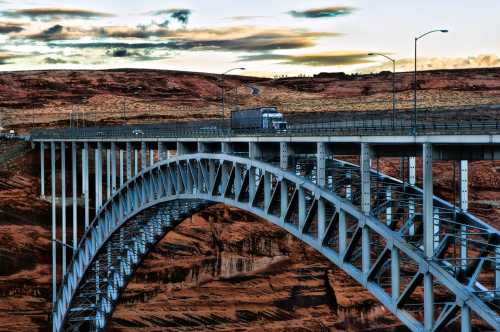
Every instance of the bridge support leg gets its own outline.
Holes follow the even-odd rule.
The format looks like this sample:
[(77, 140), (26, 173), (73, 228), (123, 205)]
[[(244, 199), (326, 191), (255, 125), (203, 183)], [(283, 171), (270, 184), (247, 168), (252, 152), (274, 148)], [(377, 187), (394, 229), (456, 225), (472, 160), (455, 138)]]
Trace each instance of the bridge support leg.
[(432, 166), (432, 145), (427, 143), (423, 144), (423, 224), (424, 232), (423, 236), (424, 240), (424, 254), (429, 259), (433, 257), (434, 253), (434, 220), (433, 197), (433, 189)]
[(141, 142), (141, 169), (144, 170), (147, 168), (147, 151), (146, 142)]
[(40, 146), (40, 186), (41, 194), (40, 194), (42, 198), (45, 198), (45, 143), (41, 141)]
[(56, 149), (55, 142), (51, 142), (51, 190), (52, 212), (52, 301), (54, 305), (57, 297), (57, 250), (56, 244), (57, 238), (56, 209)]
[(390, 186), (388, 186), (386, 190), (386, 225), (390, 226), (392, 223), (392, 190)]
[(370, 146), (365, 143), (361, 143), (361, 153), (360, 164), (361, 180), (362, 202), (361, 201), (362, 210), (365, 215), (369, 215), (371, 208), (371, 190), (370, 167), (370, 161), (371, 155)]
[(222, 142), (221, 146), (221, 150), (223, 154), (230, 154), (234, 151), (232, 151), (230, 143), (226, 142)]
[(151, 148), (150, 148), (149, 152), (150, 166), (154, 165), (155, 161), (155, 150)]
[(139, 162), (138, 151), (135, 147), (134, 149), (134, 176), (136, 176), (138, 174), (139, 170)]
[(461, 332), (471, 332), (471, 323), (470, 310), (469, 306), (465, 303), (462, 305), (461, 312)]
[(120, 149), (119, 152), (119, 178), (120, 188), (124, 183), (124, 153), (123, 149)]
[(131, 166), (132, 150), (131, 144), (132, 143), (128, 142), (126, 144), (126, 168), (127, 180), (130, 180), (132, 177), (132, 164)]
[(102, 204), (102, 143), (98, 142), (97, 147), (95, 151), (95, 202), (96, 214)]
[(159, 161), (166, 159), (165, 150), (165, 148), (164, 143), (160, 142), (158, 142), (158, 148), (157, 146), (158, 152), (158, 157)]
[(431, 331), (434, 323), (434, 305), (433, 282), (433, 275), (428, 271), (424, 273), (424, 326), (426, 331)]
[(73, 225), (72, 223), (73, 239), (73, 254), (75, 256), (78, 243), (77, 233), (78, 229), (77, 214), (77, 147), (76, 142), (72, 142), (72, 150), (71, 148), (72, 154), (72, 217)]
[(89, 226), (89, 221), (90, 217), (89, 212), (89, 204), (90, 206), (89, 197), (89, 144), (85, 141), (82, 153), (82, 191), (84, 202), (84, 217), (85, 231)]
[(400, 292), (400, 259), (399, 252), (397, 247), (393, 245), (391, 249), (391, 290), (393, 303), (396, 307)]
[(111, 153), (110, 149), (106, 149), (106, 190), (107, 188), (106, 195), (106, 200), (108, 200), (111, 196)]
[[(409, 197), (409, 219), (412, 220), (410, 225), (409, 226), (409, 235), (414, 237), (415, 233), (415, 229), (414, 220), (416, 212), (416, 206), (415, 201), (413, 197)], [(416, 157), (409, 157), (408, 160), (409, 182), (410, 186), (415, 186), (416, 184)]]
[(110, 151), (111, 159), (111, 193), (113, 194), (116, 192), (117, 188), (117, 174), (116, 155), (116, 143), (112, 142), (114, 143), (111, 143), (111, 153)]
[[(433, 197), (432, 161), (432, 145), (428, 143), (424, 143), (423, 146), (423, 210), (424, 235), (423, 233), (424, 241), (424, 253), (427, 259), (431, 260), (434, 254), (435, 236), (434, 220)], [(432, 329), (434, 318), (433, 275), (427, 271), (424, 274), (424, 327), (429, 331)]]
[(347, 231), (346, 216), (344, 210), (339, 209), (341, 210), (338, 210), (339, 216), (339, 255), (342, 259), (343, 261), (346, 250), (347, 244)]
[[(284, 222), (285, 215), (288, 207), (288, 186), (285, 180), (283, 178), (280, 184), (280, 207), (281, 221)], [(283, 170), (287, 170), (289, 168), (290, 146), (288, 142), (280, 142), (280, 166)]]
[(318, 187), (319, 186), (324, 187), (326, 186), (326, 143), (322, 142), (317, 143), (316, 163), (317, 163), (316, 167), (317, 175), (316, 173)]
[[(361, 145), (360, 167), (361, 177), (361, 182), (362, 202), (361, 200), (362, 211), (366, 217), (371, 214), (371, 182), (370, 173), (371, 149), (369, 145), (363, 142)], [(368, 227), (363, 222), (362, 226), (362, 269), (364, 282), (367, 282), (368, 275), (370, 268), (370, 236)]]
[[(466, 212), (468, 209), (468, 160), (461, 160), (460, 165), (460, 207), (463, 212)], [(467, 233), (468, 229), (465, 225), (461, 225), (460, 230), (460, 265), (464, 271), (467, 267)]]
[(62, 276), (64, 277), (66, 270), (66, 253), (67, 255), (66, 246), (66, 203), (66, 160), (66, 147), (64, 142), (61, 142), (61, 212), (62, 246)]

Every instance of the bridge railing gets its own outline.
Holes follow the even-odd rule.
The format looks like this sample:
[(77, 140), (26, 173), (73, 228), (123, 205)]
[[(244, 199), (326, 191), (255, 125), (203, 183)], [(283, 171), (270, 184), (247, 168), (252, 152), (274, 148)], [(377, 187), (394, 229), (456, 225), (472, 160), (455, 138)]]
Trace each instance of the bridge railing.
[(231, 127), (230, 119), (217, 119), (201, 120), (193, 122), (180, 122), (153, 124), (132, 124), (117, 126), (107, 126), (76, 128), (45, 129), (33, 130), (31, 134), (32, 139), (66, 139), (133, 138), (137, 139), (150, 138), (189, 137), (216, 137), (264, 135), (273, 136), (332, 135), (404, 135), (500, 133), (500, 105), (478, 105), (473, 107), (469, 106), (465, 107), (455, 106), (448, 108), (421, 108), (417, 110), (417, 123), (414, 122), (414, 114), (412, 110), (397, 111), (395, 119), (389, 111), (379, 112), (324, 112), (320, 113), (312, 112), (296, 114), (285, 114), (285, 119), (287, 123), (286, 129), (258, 128), (237, 128)]

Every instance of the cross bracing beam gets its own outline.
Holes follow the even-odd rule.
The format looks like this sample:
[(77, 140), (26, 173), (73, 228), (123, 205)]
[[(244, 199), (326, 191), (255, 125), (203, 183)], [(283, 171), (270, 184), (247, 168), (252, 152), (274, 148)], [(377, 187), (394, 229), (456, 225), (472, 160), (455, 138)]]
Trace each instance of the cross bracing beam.
[[(395, 211), (391, 214), (392, 227), (387, 226), (387, 220), (371, 214), (367, 215), (360, 208), (361, 202), (354, 202), (304, 179), (304, 177), (262, 162), (223, 154), (201, 154), (183, 155), (159, 162), (143, 171), (120, 187), (103, 206), (80, 242), (77, 253), (61, 285), (54, 312), (54, 324), (57, 329), (69, 328), (73, 321), (90, 321), (97, 330), (102, 328), (112, 311), (116, 295), (122, 289), (151, 244), (165, 232), (158, 224), (167, 223), (171, 227), (207, 204), (224, 203), (248, 211), (281, 227), (317, 250), (363, 285), (413, 331), (431, 330), (445, 321), (455, 321), (457, 312), (472, 312), (494, 328), (498, 328), (498, 313), (490, 307), (486, 297), (480, 297), (476, 291), (480, 285), (488, 291), (487, 284), (482, 285), (480, 275), (487, 264), (475, 267), (473, 276), (466, 276), (462, 279), (470, 283), (467, 287), (451, 272), (453, 264), (438, 257), (425, 257), (423, 249), (423, 227), (417, 227), (415, 232), (421, 239), (408, 242), (403, 231), (408, 215), (407, 203), (401, 216)], [(419, 285), (405, 286), (403, 277), (409, 262), (418, 267), (419, 280), (427, 288), (437, 280), (453, 293), (461, 310), (448, 310), (445, 317), (428, 317), (424, 322), (403, 307)], [(372, 171), (371, 178), (379, 177), (391, 186), (391, 201), (408, 200), (405, 194), (422, 195), (418, 188), (398, 191), (399, 181)], [(92, 313), (94, 318), (86, 320), (78, 318), (72, 308), (81, 306), (81, 300), (95, 303), (95, 280), (99, 280), (99, 302)], [(477, 219), (469, 218), (471, 231), (480, 229), (488, 239), (499, 233)], [(382, 270), (390, 271), (392, 289), (385, 289), (370, 277), (380, 275)], [(369, 259), (373, 253), (372, 236), (385, 239), (388, 250), (381, 251), (375, 259)], [(446, 202), (434, 198), (433, 206), (439, 209), (441, 226), (452, 223), (444, 217), (445, 208), (451, 209)], [(117, 276), (112, 278), (100, 274), (111, 269), (94, 269), (95, 262), (105, 263), (109, 259)], [(274, 200), (280, 198), (282, 183), (286, 183), (288, 204), (273, 204)], [(159, 219), (147, 212), (161, 206), (171, 209)], [(359, 265), (345, 253), (362, 253), (363, 264)], [(492, 242), (483, 248), (482, 256), (488, 256), (496, 247)], [(431, 293), (420, 299), (426, 309), (425, 301), (433, 298)], [(391, 264), (381, 264), (382, 256), (391, 260)], [(115, 254), (107, 257), (109, 244)], [(398, 293), (399, 286), (407, 287), (403, 294)], [(443, 226), (439, 232), (452, 232)], [(441, 235), (440, 239), (448, 241), (450, 237)], [(351, 235), (354, 229), (360, 230), (356, 236)], [(343, 162), (338, 162), (344, 166), (356, 167)], [(135, 236), (124, 236), (124, 230)], [(279, 207), (279, 214), (270, 212)], [(483, 246), (479, 235), (475, 239)], [(99, 271), (99, 278), (91, 275)], [(354, 187), (362, 185), (358, 180)], [(116, 280), (110, 286), (108, 280)], [(103, 296), (109, 292), (114, 296)], [(324, 229), (317, 232), (310, 229)]]

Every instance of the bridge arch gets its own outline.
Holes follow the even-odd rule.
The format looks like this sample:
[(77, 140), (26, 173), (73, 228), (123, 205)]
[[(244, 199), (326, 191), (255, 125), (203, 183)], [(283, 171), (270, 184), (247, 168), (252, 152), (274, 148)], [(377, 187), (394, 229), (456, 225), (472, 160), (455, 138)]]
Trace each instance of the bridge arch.
[[(297, 175), (264, 162), (222, 154), (199, 154), (183, 155), (157, 163), (123, 185), (102, 207), (79, 243), (78, 250), (61, 285), (54, 311), (54, 325), (57, 330), (70, 330), (89, 324), (98, 330), (104, 328), (127, 281), (148, 251), (148, 246), (153, 244), (186, 217), (211, 204), (222, 203), (247, 211), (284, 229), (318, 251), (365, 287), (389, 310), (413, 331), (438, 330), (461, 315), (475, 313), (494, 328), (498, 330), (498, 318), (493, 310), (468, 286), (451, 274), (443, 262), (425, 259), (419, 237), (422, 231), (416, 218), (412, 221), (413, 235), (409, 236), (409, 224), (386, 210), (383, 222), (378, 212), (363, 214), (351, 192), (343, 197), (336, 192), (321, 187)], [(443, 293), (449, 293), (450, 302), (432, 314), (433, 318), (430, 323), (424, 319), (430, 309), (434, 311), (433, 298), (423, 298), (418, 312), (412, 312), (405, 307), (407, 303), (414, 305), (416, 290), (430, 285), (433, 289), (437, 284)], [(445, 252), (450, 238), (444, 236), (436, 241), (436, 246)], [(393, 188), (401, 184), (397, 180), (377, 174)], [(403, 281), (402, 269), (411, 276)], [(445, 206), (445, 202), (435, 199), (435, 204)]]

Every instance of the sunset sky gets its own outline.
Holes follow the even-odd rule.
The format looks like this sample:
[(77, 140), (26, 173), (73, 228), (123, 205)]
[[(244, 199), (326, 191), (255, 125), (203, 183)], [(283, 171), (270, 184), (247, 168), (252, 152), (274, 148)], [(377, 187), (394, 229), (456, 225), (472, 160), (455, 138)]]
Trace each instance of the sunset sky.
[(171, 1), (145, 0), (139, 1), (117, 0), (85, 1), (81, 0), (55, 1), (36, 0), (28, 1), (0, 1), (0, 70), (22, 70), (60, 68), (93, 69), (125, 67), (220, 72), (233, 67), (247, 67), (245, 74), (265, 76), (306, 74), (311, 75), (322, 71), (368, 72), (391, 68), (383, 58), (366, 56), (371, 52), (386, 53), (398, 60), (398, 70), (411, 70), (413, 61), (413, 37), (432, 29), (450, 29), (448, 34), (436, 33), (419, 41), (419, 53), (421, 69), (483, 67), (500, 66), (500, 19), (500, 0), (419, 0), (297, 1), (275, 0), (271, 1), (199, 0)]

